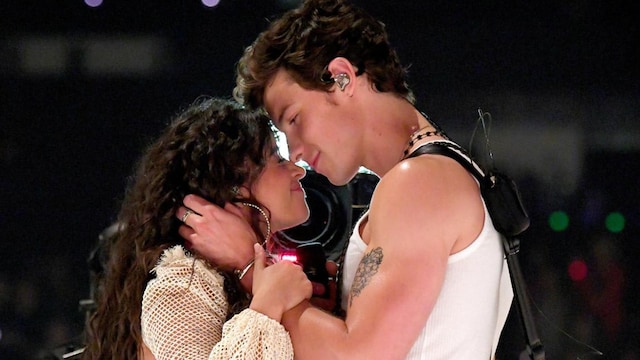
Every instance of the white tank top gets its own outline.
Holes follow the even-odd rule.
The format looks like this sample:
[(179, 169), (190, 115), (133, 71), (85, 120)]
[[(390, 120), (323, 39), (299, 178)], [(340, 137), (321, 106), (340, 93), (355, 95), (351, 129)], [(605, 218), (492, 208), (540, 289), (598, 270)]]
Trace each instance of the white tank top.
[[(435, 359), (449, 360), (490, 359), (494, 356), (499, 338), (511, 305), (513, 294), (508, 269), (503, 250), (501, 236), (495, 229), (484, 205), (485, 219), (481, 233), (468, 247), (457, 253), (449, 256), (443, 287), (434, 307), (425, 325), (412, 347), (406, 359), (437, 360)], [(368, 211), (357, 222), (349, 242), (342, 268), (342, 308), (347, 310), (349, 292), (353, 282), (358, 265), (367, 248), (360, 235), (359, 228), (362, 220), (368, 216)]]

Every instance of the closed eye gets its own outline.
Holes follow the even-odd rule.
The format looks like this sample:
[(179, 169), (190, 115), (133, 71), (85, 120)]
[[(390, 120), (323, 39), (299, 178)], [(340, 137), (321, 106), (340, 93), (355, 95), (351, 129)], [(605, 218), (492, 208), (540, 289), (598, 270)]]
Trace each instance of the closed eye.
[(272, 147), (271, 153), (270, 155), (276, 159), (277, 163), (281, 163), (283, 162), (290, 161), (282, 155), (279, 149), (276, 145), (273, 149)]

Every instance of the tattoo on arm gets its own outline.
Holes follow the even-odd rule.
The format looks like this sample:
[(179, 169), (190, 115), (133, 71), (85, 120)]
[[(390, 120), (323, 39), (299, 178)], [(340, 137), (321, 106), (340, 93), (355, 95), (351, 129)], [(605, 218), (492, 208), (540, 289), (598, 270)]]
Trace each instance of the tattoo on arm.
[(351, 306), (354, 298), (360, 295), (361, 292), (370, 281), (373, 276), (377, 273), (383, 258), (382, 247), (378, 247), (364, 255), (357, 269), (353, 284), (351, 288), (349, 299), (349, 307)]

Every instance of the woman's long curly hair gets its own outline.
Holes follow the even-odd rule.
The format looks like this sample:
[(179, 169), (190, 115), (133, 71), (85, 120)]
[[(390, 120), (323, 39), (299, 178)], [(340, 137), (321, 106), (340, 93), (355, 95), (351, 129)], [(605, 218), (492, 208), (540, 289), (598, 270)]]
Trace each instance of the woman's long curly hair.
[[(222, 99), (200, 98), (175, 118), (157, 140), (150, 145), (140, 160), (134, 177), (130, 179), (118, 219), (119, 228), (108, 256), (109, 260), (106, 273), (96, 293), (97, 308), (89, 322), (87, 330), (87, 346), (84, 354), (87, 359), (136, 359), (142, 344), (140, 319), (142, 296), (151, 272), (165, 249), (185, 243), (178, 233), (180, 222), (174, 215), (186, 194), (196, 194), (218, 205), (237, 200), (234, 187), (254, 183), (266, 165), (266, 155), (273, 144), (273, 132), (268, 118), (245, 109), (235, 102)], [(224, 274), (231, 314), (248, 305), (247, 296), (232, 274)], [(257, 215), (251, 224), (256, 232), (260, 234)], [(258, 204), (254, 198), (248, 201)]]

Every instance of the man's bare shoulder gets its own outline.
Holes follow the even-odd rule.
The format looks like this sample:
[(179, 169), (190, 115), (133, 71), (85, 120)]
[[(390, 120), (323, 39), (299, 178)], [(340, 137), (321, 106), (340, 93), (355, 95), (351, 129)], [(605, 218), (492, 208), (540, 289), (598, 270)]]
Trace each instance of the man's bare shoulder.
[(424, 155), (419, 157), (403, 160), (382, 177), (373, 196), (381, 197), (385, 200), (397, 199), (401, 201), (407, 201), (415, 204), (419, 199), (428, 200), (443, 200), (454, 201), (459, 199), (463, 201), (468, 198), (477, 197), (479, 190), (477, 184), (471, 175), (453, 159), (437, 155)]
[(483, 218), (483, 210), (478, 186), (472, 176), (454, 160), (441, 156), (428, 155), (405, 160), (398, 164), (382, 177), (373, 195), (371, 203), (370, 220), (374, 234), (379, 234), (384, 238), (393, 233), (408, 241), (412, 238), (434, 239), (452, 246), (464, 232), (468, 231), (467, 226), (477, 227)]

